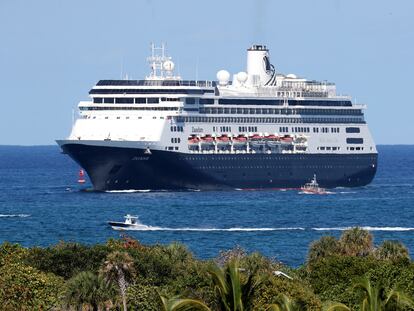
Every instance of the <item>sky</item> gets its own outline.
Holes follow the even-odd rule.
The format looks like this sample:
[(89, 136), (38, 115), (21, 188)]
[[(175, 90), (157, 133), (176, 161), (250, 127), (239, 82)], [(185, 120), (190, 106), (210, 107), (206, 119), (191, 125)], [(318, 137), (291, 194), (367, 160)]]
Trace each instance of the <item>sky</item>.
[(245, 69), (247, 48), (253, 44), (266, 44), (270, 50), (271, 61), (280, 73), (292, 73), (310, 79), (336, 82), (338, 93), (351, 95), (356, 103), (367, 104), (366, 118), (376, 144), (414, 144), (414, 105), (410, 90), (414, 88), (414, 1), (352, 0), (211, 0), (207, 1), (185, 0), (120, 0), (116, 1), (96, 0), (25, 0), (0, 0), (0, 144), (17, 145), (48, 145), (69, 135), (72, 124), (72, 113), (79, 101), (88, 99), (88, 91), (99, 79), (118, 79), (127, 75), (131, 79), (142, 79), (150, 72), (145, 59), (149, 54), (150, 43), (166, 42), (168, 54), (173, 57), (178, 72), (185, 79), (215, 80), (218, 69), (225, 69), (234, 74)]

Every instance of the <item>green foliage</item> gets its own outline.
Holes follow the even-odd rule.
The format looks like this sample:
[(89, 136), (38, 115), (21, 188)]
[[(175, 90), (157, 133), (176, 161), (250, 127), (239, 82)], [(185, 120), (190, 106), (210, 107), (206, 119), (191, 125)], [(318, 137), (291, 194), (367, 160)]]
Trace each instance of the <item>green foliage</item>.
[(98, 244), (91, 246), (83, 245), (76, 243), (71, 243), (61, 242), (54, 246), (46, 248), (41, 248), (37, 247), (29, 249), (25, 260), (26, 264), (37, 268), (42, 271), (53, 273), (66, 279), (68, 279), (82, 271), (89, 271), (98, 272), (99, 268), (110, 250), (107, 246)]
[(145, 279), (151, 284), (155, 286), (165, 285), (170, 283), (187, 272), (187, 269), (194, 261), (192, 254), (188, 251), (186, 247), (178, 243), (174, 243), (168, 246), (157, 245), (150, 247), (144, 247), (136, 249), (134, 248), (128, 249), (128, 252), (132, 257), (134, 261), (134, 266), (138, 275), (143, 279)]
[(264, 280), (263, 276), (257, 274), (257, 269), (252, 270), (250, 271), (239, 265), (239, 261), (236, 259), (226, 264), (225, 268), (220, 268), (217, 264), (213, 264), (209, 267), (208, 272), (210, 274), (216, 292), (219, 299), (220, 310), (229, 311), (237, 311), (250, 310), (253, 306), (255, 294)]
[(355, 307), (358, 299), (357, 295), (351, 289), (353, 282), (370, 271), (378, 269), (380, 265), (379, 262), (371, 257), (358, 257), (342, 256), (338, 255), (322, 259), (312, 264), (311, 268), (307, 269), (303, 276), (309, 283), (313, 289), (316, 295), (318, 295), (322, 301), (335, 301), (343, 303), (348, 306)]
[(301, 301), (292, 299), (286, 295), (282, 294), (280, 294), (276, 300), (277, 301), (267, 307), (267, 310), (272, 311), (303, 311), (308, 310), (305, 304)]
[(26, 249), (22, 247), (18, 244), (13, 244), (8, 242), (4, 242), (4, 243), (0, 245), (0, 266), (12, 262), (19, 262), (25, 257), (27, 253), (27, 249)]
[(386, 240), (375, 250), (374, 255), (377, 259), (382, 260), (389, 260), (393, 262), (402, 261), (409, 262), (410, 258), (408, 250), (401, 242), (397, 241)]
[(309, 265), (319, 260), (330, 256), (337, 255), (341, 250), (340, 245), (338, 241), (335, 237), (331, 236), (322, 236), (320, 239), (311, 243), (307, 260)]
[[(1, 263), (3, 264), (0, 267), (0, 303), (2, 310), (44, 310), (59, 306), (61, 302), (61, 298), (64, 290), (64, 280), (52, 274), (48, 274), (41, 272), (34, 268), (24, 264), (18, 260)], [(21, 256), (18, 253), (17, 257)]]
[(85, 272), (81, 272), (72, 278), (67, 283), (67, 288), (65, 296), (66, 303), (68, 306), (72, 306), (76, 308), (81, 308), (85, 306), (90, 306), (93, 310), (97, 310), (114, 297), (115, 293), (114, 288), (110, 284), (105, 281), (103, 277), (92, 272), (87, 271)]
[(373, 250), (373, 239), (372, 235), (369, 231), (356, 227), (354, 228), (350, 229), (343, 232), (339, 240), (339, 243), (342, 254), (349, 256), (367, 256), (371, 254)]
[(158, 288), (150, 285), (138, 284), (134, 284), (129, 286), (127, 292), (128, 310), (134, 310), (159, 311), (162, 307), (160, 298), (158, 294)]
[[(255, 298), (255, 306), (254, 310), (265, 310), (270, 305), (280, 302), (280, 295), (284, 295), (288, 297), (292, 297), (297, 305), (302, 306), (307, 310), (312, 311), (320, 310), (321, 306), (321, 303), (318, 297), (313, 293), (312, 288), (308, 285), (306, 280), (295, 278), (291, 280), (284, 277), (273, 276), (269, 278), (260, 287)], [(290, 276), (293, 273), (289, 273)]]
[(375, 285), (371, 284), (369, 278), (365, 277), (356, 282), (353, 286), (353, 289), (362, 291), (362, 294), (360, 304), (361, 311), (391, 311), (400, 310), (400, 307), (405, 306), (414, 306), (412, 301), (403, 292), (393, 289), (387, 292), (385, 288), (379, 284)]
[(112, 283), (117, 285), (119, 289), (122, 299), (124, 311), (128, 310), (127, 309), (127, 289), (129, 285), (129, 282), (134, 272), (133, 261), (131, 257), (127, 252), (123, 251), (112, 251), (106, 258), (106, 260), (103, 265), (101, 271), (104, 276), (109, 283)]
[(164, 296), (160, 296), (162, 303), (162, 310), (165, 311), (211, 311), (211, 309), (201, 301), (192, 299), (184, 299), (175, 297), (173, 298), (168, 299)]
[[(414, 297), (414, 265), (410, 260), (407, 249), (400, 243), (393, 241), (385, 241), (376, 250), (373, 246), (371, 233), (355, 227), (343, 233), (339, 240), (332, 237), (324, 237), (311, 244), (306, 265), (298, 269), (292, 269), (257, 253), (248, 254), (239, 247), (229, 251), (221, 252), (215, 262), (196, 260), (183, 244), (158, 245), (148, 246), (128, 237), (110, 240), (104, 245), (89, 246), (62, 242), (55, 246), (44, 248), (24, 248), (16, 244), (4, 243), (0, 246), (0, 302), (3, 310), (34, 310), (61, 307), (65, 301), (65, 293), (73, 306), (84, 305), (84, 308), (113, 307), (120, 311), (121, 297), (125, 310), (128, 303), (128, 310), (185, 310), (208, 309), (217, 311), (280, 310), (321, 310), (323, 301), (324, 310), (336, 311), (359, 310), (360, 302), (367, 296), (361, 286), (357, 289), (352, 285), (364, 276), (374, 284), (382, 284), (377, 294), (382, 302), (389, 298), (388, 310), (398, 310), (397, 298), (401, 301), (409, 301), (406, 297)], [(292, 279), (276, 276), (275, 270), (285, 271)], [(103, 282), (104, 275), (114, 286), (104, 289), (109, 283)], [(403, 310), (414, 310), (405, 305)], [(117, 295), (115, 288), (121, 289)]]

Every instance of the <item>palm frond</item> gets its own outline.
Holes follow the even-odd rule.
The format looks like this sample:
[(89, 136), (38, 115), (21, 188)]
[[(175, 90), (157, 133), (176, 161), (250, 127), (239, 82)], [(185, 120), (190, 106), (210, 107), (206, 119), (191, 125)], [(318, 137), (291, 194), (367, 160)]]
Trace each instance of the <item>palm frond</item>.
[(336, 303), (333, 303), (325, 304), (322, 310), (325, 311), (351, 311), (351, 309), (344, 304), (334, 302)]
[(168, 299), (165, 297), (160, 295), (161, 300), (163, 305), (164, 311), (211, 311), (211, 309), (201, 301), (193, 299), (183, 299), (175, 297)]

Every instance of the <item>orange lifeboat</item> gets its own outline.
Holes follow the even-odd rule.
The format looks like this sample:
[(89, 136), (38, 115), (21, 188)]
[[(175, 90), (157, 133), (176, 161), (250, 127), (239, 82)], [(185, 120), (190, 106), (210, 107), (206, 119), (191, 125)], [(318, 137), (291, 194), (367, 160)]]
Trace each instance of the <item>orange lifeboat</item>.
[(214, 147), (214, 141), (215, 143), (214, 137), (213, 137), (209, 134), (206, 135), (200, 138), (201, 146), (204, 149), (210, 149)]
[(230, 138), (226, 135), (224, 134), (222, 135), (218, 137), (217, 136), (216, 142), (217, 140), (217, 144), (224, 145), (228, 145), (230, 142)]
[(293, 137), (289, 136), (291, 135), (286, 135), (282, 137), (281, 137), (280, 141), (284, 144), (292, 144), (293, 142)]
[(259, 148), (263, 147), (266, 143), (263, 136), (262, 136), (258, 134), (255, 134), (249, 137), (250, 143), (253, 149), (254, 148)]
[(197, 144), (199, 143), (200, 139), (194, 135), (188, 138), (188, 142), (190, 145)]
[(242, 149), (246, 147), (247, 141), (247, 137), (243, 135), (238, 135), (238, 136), (233, 138), (233, 147), (236, 149)]

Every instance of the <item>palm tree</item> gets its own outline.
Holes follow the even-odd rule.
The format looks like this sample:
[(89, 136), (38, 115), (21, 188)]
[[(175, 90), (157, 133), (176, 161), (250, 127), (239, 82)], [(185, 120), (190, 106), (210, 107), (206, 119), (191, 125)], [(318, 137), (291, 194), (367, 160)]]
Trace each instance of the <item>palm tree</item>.
[(293, 300), (284, 294), (280, 294), (278, 297), (277, 302), (268, 306), (269, 307), (265, 310), (272, 311), (305, 311), (306, 307), (302, 304), (294, 300)]
[(409, 253), (407, 248), (400, 242), (399, 241), (385, 240), (375, 251), (375, 256), (377, 259), (384, 260), (396, 261), (405, 259), (408, 260), (410, 259)]
[(398, 307), (403, 305), (414, 306), (413, 301), (400, 291), (396, 290), (391, 290), (387, 295), (385, 289), (381, 286), (373, 286), (368, 278), (364, 278), (357, 282), (354, 286), (355, 289), (362, 291), (363, 295), (361, 303), (361, 311), (386, 311), (397, 310)]
[(168, 299), (163, 296), (160, 295), (161, 301), (162, 301), (163, 311), (211, 311), (211, 309), (202, 302), (198, 300), (190, 299), (183, 299), (175, 297), (173, 298)]
[(339, 243), (343, 254), (349, 256), (366, 256), (372, 253), (373, 249), (373, 239), (372, 235), (369, 231), (356, 227), (351, 229), (350, 229), (343, 232), (339, 240)]
[(92, 310), (97, 311), (104, 303), (112, 298), (114, 293), (111, 285), (105, 282), (104, 278), (100, 276), (88, 271), (89, 272), (81, 272), (68, 281), (66, 295), (66, 303), (76, 308), (81, 309), (85, 305), (92, 307)]
[(337, 254), (338, 254), (340, 249), (338, 241), (335, 237), (331, 236), (322, 236), (320, 239), (314, 242), (310, 245), (310, 248), (308, 254), (308, 263), (312, 263), (317, 261), (320, 259)]
[(244, 269), (240, 269), (238, 260), (231, 260), (224, 268), (220, 268), (217, 264), (213, 264), (208, 270), (208, 272), (212, 278), (215, 289), (219, 296), (220, 300), (219, 302), (221, 311), (242, 311), (251, 309), (253, 298), (255, 291), (263, 281), (263, 279), (257, 279), (256, 275), (256, 271), (248, 272), (244, 277), (239, 273)]
[(115, 251), (108, 255), (104, 263), (102, 268), (102, 272), (108, 282), (113, 283), (111, 282), (117, 283), (121, 294), (123, 305), (124, 311), (127, 311), (126, 293), (128, 285), (129, 285), (128, 281), (133, 271), (133, 260), (129, 254), (125, 252)]

